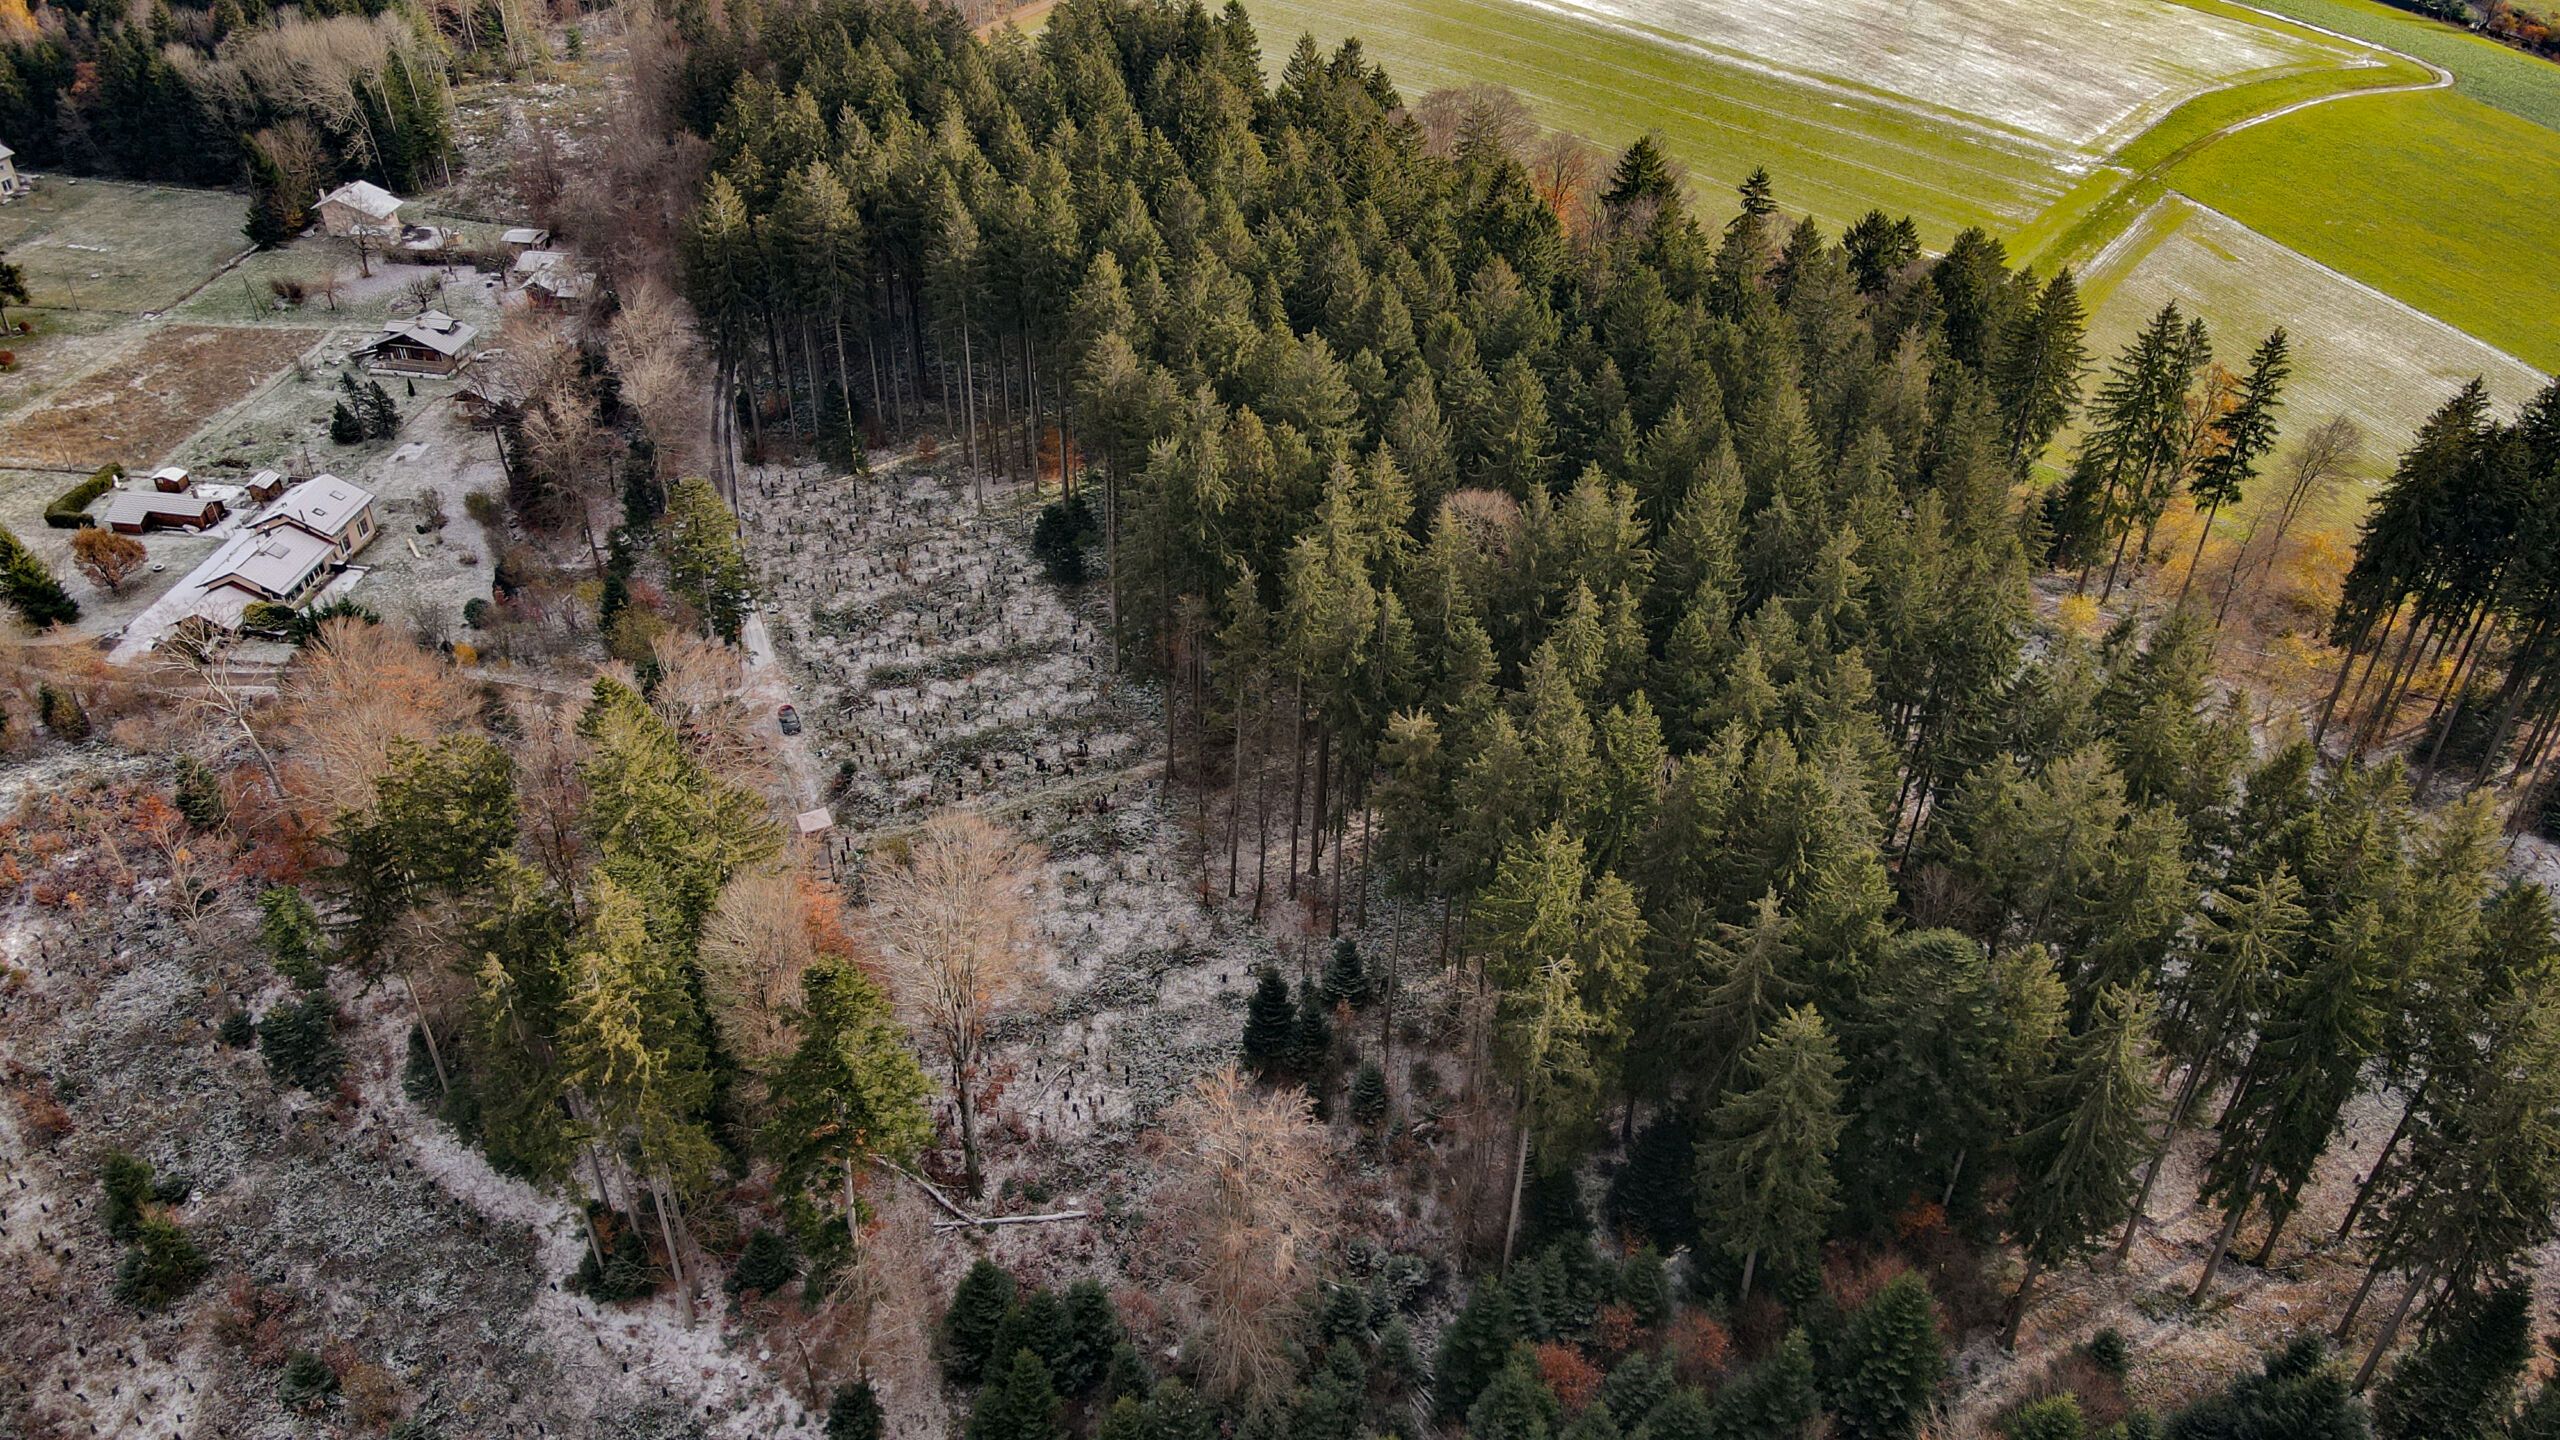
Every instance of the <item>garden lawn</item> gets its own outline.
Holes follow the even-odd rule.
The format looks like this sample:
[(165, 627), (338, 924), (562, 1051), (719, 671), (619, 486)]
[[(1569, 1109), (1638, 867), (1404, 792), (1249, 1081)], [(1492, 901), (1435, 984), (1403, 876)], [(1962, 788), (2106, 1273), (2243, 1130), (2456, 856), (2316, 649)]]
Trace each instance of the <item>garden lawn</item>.
[(2544, 371), (2560, 369), (2560, 270), (2551, 263), (2560, 241), (2560, 133), (2458, 94), (2434, 91), (2356, 99), (2319, 106), (2243, 130), (2203, 149), (2168, 172), (2171, 185), (2277, 241), (2472, 334)]
[(0, 249), (22, 268), (35, 305), (132, 313), (158, 311), (176, 303), (248, 246), (241, 230), (247, 202), (232, 192), (83, 179), (48, 173), (40, 177), (32, 194), (0, 208)]
[(2420, 57), (2452, 72), (2459, 92), (2549, 128), (2560, 129), (2560, 66), (2441, 22), (2366, 0), (2256, 0), (2266, 9)]

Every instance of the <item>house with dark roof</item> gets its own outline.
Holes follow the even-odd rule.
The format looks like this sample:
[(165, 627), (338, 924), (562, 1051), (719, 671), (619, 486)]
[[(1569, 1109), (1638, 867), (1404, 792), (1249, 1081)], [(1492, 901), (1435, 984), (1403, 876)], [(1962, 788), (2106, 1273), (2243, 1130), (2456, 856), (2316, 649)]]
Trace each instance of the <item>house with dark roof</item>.
[(155, 488), (119, 490), (110, 494), (101, 522), (116, 533), (137, 535), (160, 529), (204, 530), (220, 522), (228, 512), (219, 500), (185, 491), (172, 494)]
[(372, 371), (449, 377), (471, 357), (477, 334), (476, 327), (459, 321), (439, 310), (430, 310), (414, 318), (392, 321), (377, 338), (353, 353)]

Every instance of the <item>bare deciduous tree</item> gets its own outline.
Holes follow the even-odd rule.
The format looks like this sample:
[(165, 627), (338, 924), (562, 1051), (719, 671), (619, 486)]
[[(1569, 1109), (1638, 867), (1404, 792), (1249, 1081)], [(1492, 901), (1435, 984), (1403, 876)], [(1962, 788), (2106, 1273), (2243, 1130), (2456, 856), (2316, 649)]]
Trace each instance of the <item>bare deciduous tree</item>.
[(1198, 1313), (1201, 1374), (1207, 1388), (1222, 1398), (1268, 1391), (1287, 1382), (1294, 1372), (1288, 1340), (1333, 1224), (1333, 1192), (1327, 1181), (1324, 1132), (1313, 1117), (1311, 1098), (1300, 1089), (1259, 1090), (1230, 1067), (1200, 1080), (1193, 1094), (1168, 1111), (1160, 1142), (1178, 1167), (1157, 1195), (1161, 1220), (1173, 1243), (1168, 1255), (1175, 1282)]
[(700, 473), (700, 418), (703, 384), (698, 345), (688, 309), (662, 284), (645, 279), (625, 289), (607, 335), (608, 355), (621, 382), (623, 402), (632, 408), (654, 448), (660, 478), (676, 473)]
[(974, 1196), (982, 1186), (974, 1092), (986, 1052), (988, 1022), (1029, 988), (1038, 960), (1038, 939), (1031, 921), (1032, 886), (1039, 858), (1035, 849), (973, 813), (947, 812), (927, 823), (915, 837), (906, 858), (874, 879), (870, 922), (900, 1007), (944, 1066), (959, 1121), (967, 1190)]
[(178, 632), (157, 651), (163, 671), (186, 681), (185, 702), (222, 730), (234, 731), (249, 744), (267, 779), (271, 794), (281, 801), (285, 790), (277, 764), (258, 729), (270, 691), (267, 686), (242, 674), (234, 660), (232, 648), (215, 637), (182, 623)]
[(1528, 160), (1533, 185), (1542, 200), (1568, 230), (1572, 229), (1581, 209), (1582, 198), (1597, 167), (1597, 152), (1578, 136), (1561, 130), (1545, 132), (1530, 148)]
[[(2218, 626), (2244, 584), (2254, 592), (2265, 586), (2279, 564), (2289, 532), (2302, 515), (2323, 503), (2346, 479), (2362, 453), (2363, 431), (2349, 416), (2336, 413), (2306, 430), (2288, 453), (2278, 473), (2278, 485), (2267, 487), (2233, 560), (2216, 616)], [(2255, 580), (2245, 578), (2254, 569)]]
[(659, 674), (649, 694), (652, 707), (683, 740), (689, 753), (713, 775), (749, 790), (761, 791), (770, 777), (769, 751), (763, 730), (754, 723), (744, 699), (741, 652), (713, 639), (670, 629), (652, 637), (651, 652)]

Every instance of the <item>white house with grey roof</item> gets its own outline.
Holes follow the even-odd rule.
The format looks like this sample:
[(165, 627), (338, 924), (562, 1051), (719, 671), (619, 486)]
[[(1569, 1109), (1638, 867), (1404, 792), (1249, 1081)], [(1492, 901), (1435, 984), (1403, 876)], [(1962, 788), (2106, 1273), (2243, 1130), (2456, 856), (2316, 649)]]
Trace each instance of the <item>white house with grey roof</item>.
[(370, 543), (378, 531), (372, 493), (339, 477), (323, 473), (290, 488), (276, 504), (256, 518), (249, 528), (252, 533), (268, 534), (289, 530), (309, 535), (325, 543), (335, 563), (345, 564)]
[(320, 197), (315, 207), (325, 233), (331, 236), (367, 235), (377, 238), (389, 238), (399, 234), (398, 213), (403, 203), (396, 195), (368, 181), (358, 180), (347, 183)]
[(29, 192), (32, 183), (19, 175), (14, 164), (14, 150), (4, 142), (0, 142), (0, 203), (5, 203)]

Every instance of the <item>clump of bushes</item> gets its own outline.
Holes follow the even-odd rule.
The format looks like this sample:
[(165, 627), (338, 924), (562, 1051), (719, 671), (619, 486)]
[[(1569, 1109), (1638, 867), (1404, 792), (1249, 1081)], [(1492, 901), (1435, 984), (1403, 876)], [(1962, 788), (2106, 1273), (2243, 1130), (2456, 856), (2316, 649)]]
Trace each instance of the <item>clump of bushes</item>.
[(278, 1004), (259, 1022), (257, 1029), (260, 1052), (273, 1078), (316, 1094), (333, 1088), (343, 1064), (343, 1053), (333, 1037), (331, 1010), (324, 996), (313, 994), (293, 1002)]
[(660, 1273), (652, 1261), (635, 1225), (622, 1215), (591, 1207), (590, 1224), (604, 1254), (600, 1263), (595, 1246), (589, 1248), (569, 1282), (571, 1291), (605, 1303), (642, 1299), (654, 1292), (660, 1283)]
[(104, 1198), (101, 1217), (109, 1236), (128, 1245), (117, 1269), (114, 1292), (120, 1300), (139, 1309), (160, 1309), (192, 1289), (210, 1267), (207, 1260), (167, 1209), (184, 1201), (190, 1188), (182, 1177), (155, 1177), (149, 1164), (122, 1152), (110, 1154), (100, 1167)]

